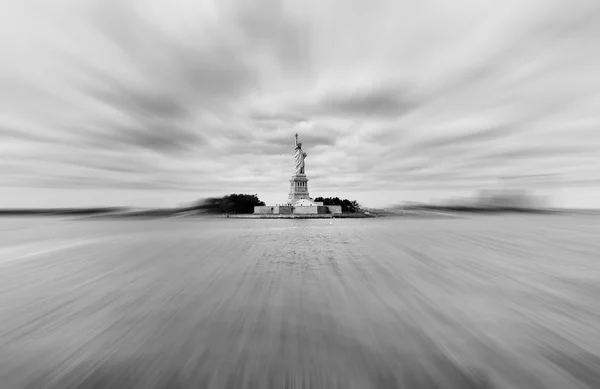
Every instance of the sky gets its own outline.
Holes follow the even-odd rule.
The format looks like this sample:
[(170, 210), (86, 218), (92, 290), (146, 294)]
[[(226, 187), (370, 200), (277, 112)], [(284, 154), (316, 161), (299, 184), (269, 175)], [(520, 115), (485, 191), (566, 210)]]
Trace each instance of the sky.
[(294, 166), (294, 133), (298, 133), (305, 153), (310, 196), (350, 198), (372, 208), (410, 201), (428, 201), (470, 195), (482, 189), (503, 187), (524, 188), (548, 196), (556, 207), (600, 207), (600, 2), (593, 0), (455, 0), (330, 0), (127, 0), (17, 0), (1, 2), (0, 13), (0, 207), (129, 206), (173, 206), (205, 197), (236, 193), (255, 193), (268, 204), (285, 203)]

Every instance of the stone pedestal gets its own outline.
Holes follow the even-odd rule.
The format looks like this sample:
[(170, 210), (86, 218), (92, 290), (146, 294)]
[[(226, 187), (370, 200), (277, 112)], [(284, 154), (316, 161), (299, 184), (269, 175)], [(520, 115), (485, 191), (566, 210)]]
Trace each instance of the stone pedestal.
[(300, 200), (310, 200), (308, 189), (308, 180), (305, 174), (297, 174), (292, 176), (290, 180), (290, 190), (288, 198), (288, 202), (293, 205)]

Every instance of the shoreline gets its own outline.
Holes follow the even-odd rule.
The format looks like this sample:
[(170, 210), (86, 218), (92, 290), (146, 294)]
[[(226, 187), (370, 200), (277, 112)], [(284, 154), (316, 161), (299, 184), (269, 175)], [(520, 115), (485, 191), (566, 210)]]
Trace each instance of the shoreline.
[(222, 216), (225, 218), (242, 219), (324, 219), (347, 218), (375, 218), (376, 216), (367, 215), (361, 214), (272, 214), (239, 214), (237, 215)]
[(550, 216), (548, 215), (596, 216), (600, 215), (600, 210), (566, 210), (562, 209), (554, 210), (550, 209), (544, 210), (430, 210), (413, 210), (375, 211), (368, 214), (360, 213), (325, 214), (223, 214), (184, 212), (175, 212), (162, 210), (125, 212), (87, 211), (45, 211), (37, 212), (33, 210), (29, 211), (13, 210), (6, 211), (0, 210), (0, 218), (46, 218), (50, 219), (63, 218), (74, 220), (115, 220), (119, 219), (128, 220), (151, 219), (227, 219), (346, 219), (401, 218), (411, 219), (432, 218), (461, 218), (478, 216), (527, 215)]

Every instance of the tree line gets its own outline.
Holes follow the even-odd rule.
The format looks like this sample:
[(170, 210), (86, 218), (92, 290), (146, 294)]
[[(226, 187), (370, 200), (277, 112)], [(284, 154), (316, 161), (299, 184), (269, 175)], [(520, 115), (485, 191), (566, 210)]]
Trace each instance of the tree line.
[[(254, 206), (265, 206), (264, 202), (260, 200), (256, 194), (230, 194), (222, 197), (214, 197), (203, 199), (198, 201), (190, 207), (183, 209), (183, 211), (200, 211), (204, 213), (223, 214), (221, 213), (232, 214), (250, 214), (254, 212)], [(342, 199), (335, 197), (317, 197), (313, 201), (321, 202), (325, 205), (337, 205), (341, 206), (342, 212), (351, 213), (361, 212), (360, 206), (356, 200)]]

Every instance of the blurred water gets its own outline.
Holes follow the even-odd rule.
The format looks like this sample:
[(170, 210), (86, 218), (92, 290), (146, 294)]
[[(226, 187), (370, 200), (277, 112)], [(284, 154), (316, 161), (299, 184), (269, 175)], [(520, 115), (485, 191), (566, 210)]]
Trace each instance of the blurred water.
[(598, 216), (519, 215), (439, 219), (400, 218), (313, 220), (160, 219), (137, 220), (34, 218), (0, 219), (0, 379), (3, 388), (528, 388), (600, 388), (600, 282)]

